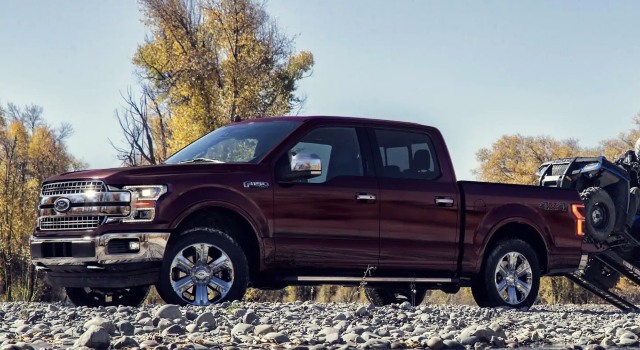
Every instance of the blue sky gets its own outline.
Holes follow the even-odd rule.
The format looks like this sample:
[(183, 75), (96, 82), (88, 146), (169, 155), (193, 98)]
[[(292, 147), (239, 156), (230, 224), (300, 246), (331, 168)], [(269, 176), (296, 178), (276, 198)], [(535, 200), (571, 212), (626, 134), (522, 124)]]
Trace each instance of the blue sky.
[[(300, 83), (300, 92), (308, 97), (302, 114), (350, 115), (420, 122), (440, 128), (447, 140), (460, 179), (474, 179), (470, 170), (476, 167), (475, 152), (481, 147), (487, 147), (503, 134), (548, 135), (559, 138), (578, 138), (583, 145), (591, 146), (632, 126), (630, 121), (640, 110), (640, 28), (637, 24), (640, 2), (558, 1), (386, 1), (270, 0), (268, 11), (289, 35), (296, 35), (296, 49), (313, 51), (316, 61), (313, 76)], [(71, 151), (94, 167), (117, 166), (118, 162), (107, 140), (121, 139), (113, 111), (121, 104), (120, 92), (136, 84), (131, 58), (138, 43), (145, 39), (136, 1), (31, 1), (5, 0), (0, 3), (0, 102), (42, 105), (46, 119), (55, 124), (65, 121), (74, 124), (75, 134), (68, 140)]]

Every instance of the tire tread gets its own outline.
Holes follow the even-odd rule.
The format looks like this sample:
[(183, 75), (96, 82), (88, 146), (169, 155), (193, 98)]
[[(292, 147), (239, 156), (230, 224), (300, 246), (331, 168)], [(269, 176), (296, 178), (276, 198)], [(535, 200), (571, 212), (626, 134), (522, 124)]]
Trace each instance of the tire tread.
[(169, 271), (174, 255), (178, 253), (182, 248), (183, 244), (191, 240), (208, 242), (212, 244), (220, 244), (220, 241), (229, 246), (229, 251), (225, 250), (226, 255), (234, 255), (241, 261), (233, 261), (234, 275), (234, 282), (228, 294), (218, 302), (241, 300), (245, 293), (249, 283), (249, 265), (245, 253), (241, 247), (227, 232), (233, 229), (233, 226), (225, 227), (218, 222), (217, 227), (191, 227), (179, 233), (179, 237), (168, 246), (165, 254), (160, 279), (156, 287), (159, 294), (165, 302), (182, 305), (189, 304), (175, 294), (168, 277)]
[[(518, 238), (506, 238), (496, 243), (488, 254), (485, 255), (480, 273), (472, 285), (472, 294), (479, 307), (498, 307), (502, 306), (519, 308), (532, 306), (537, 299), (540, 283), (540, 276), (541, 268), (539, 263), (538, 254), (528, 242)], [(488, 265), (493, 265), (493, 260), (498, 259), (509, 251), (517, 251), (526, 256), (532, 268), (533, 274), (531, 290), (529, 295), (524, 301), (517, 305), (509, 305), (500, 298), (494, 290), (494, 273), (488, 267)]]

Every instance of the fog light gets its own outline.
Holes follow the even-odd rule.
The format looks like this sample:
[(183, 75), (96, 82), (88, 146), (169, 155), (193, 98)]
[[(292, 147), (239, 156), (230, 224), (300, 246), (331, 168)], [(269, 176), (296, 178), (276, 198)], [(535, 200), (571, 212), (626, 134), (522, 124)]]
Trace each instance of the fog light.
[(152, 220), (154, 215), (154, 211), (152, 210), (138, 210), (134, 216), (134, 217), (136, 220), (145, 221), (150, 221)]
[(139, 251), (140, 249), (140, 242), (136, 241), (131, 241), (133, 242), (129, 242), (129, 250), (132, 251)]

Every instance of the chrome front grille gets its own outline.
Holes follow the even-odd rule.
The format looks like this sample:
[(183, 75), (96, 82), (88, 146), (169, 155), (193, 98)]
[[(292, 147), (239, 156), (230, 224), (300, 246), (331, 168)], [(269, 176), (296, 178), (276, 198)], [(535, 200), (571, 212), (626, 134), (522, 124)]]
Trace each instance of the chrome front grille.
[(115, 188), (108, 188), (101, 180), (78, 180), (72, 181), (53, 182), (43, 185), (38, 207), (38, 230), (45, 231), (57, 231), (92, 230), (97, 228), (109, 219), (116, 219), (128, 217), (131, 212), (131, 192), (127, 190), (122, 190)]
[(101, 181), (69, 181), (65, 182), (59, 182), (47, 184), (43, 186), (41, 195), (44, 196), (64, 195), (85, 193), (91, 191), (95, 193), (105, 191), (105, 184)]
[(96, 229), (102, 222), (105, 217), (97, 216), (52, 216), (48, 217), (43, 217), (39, 218), (39, 226), (40, 230), (77, 230)]

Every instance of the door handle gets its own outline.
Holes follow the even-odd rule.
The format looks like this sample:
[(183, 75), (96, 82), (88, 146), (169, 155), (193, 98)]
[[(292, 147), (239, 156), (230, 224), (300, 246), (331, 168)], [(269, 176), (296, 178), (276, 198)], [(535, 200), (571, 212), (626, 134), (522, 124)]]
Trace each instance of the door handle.
[(436, 206), (445, 207), (452, 207), (454, 204), (454, 199), (451, 197), (445, 197), (437, 196), (439, 197), (435, 197), (435, 202)]
[(376, 201), (377, 198), (375, 194), (361, 193), (357, 193), (356, 196), (356, 200), (360, 202), (372, 203)]

